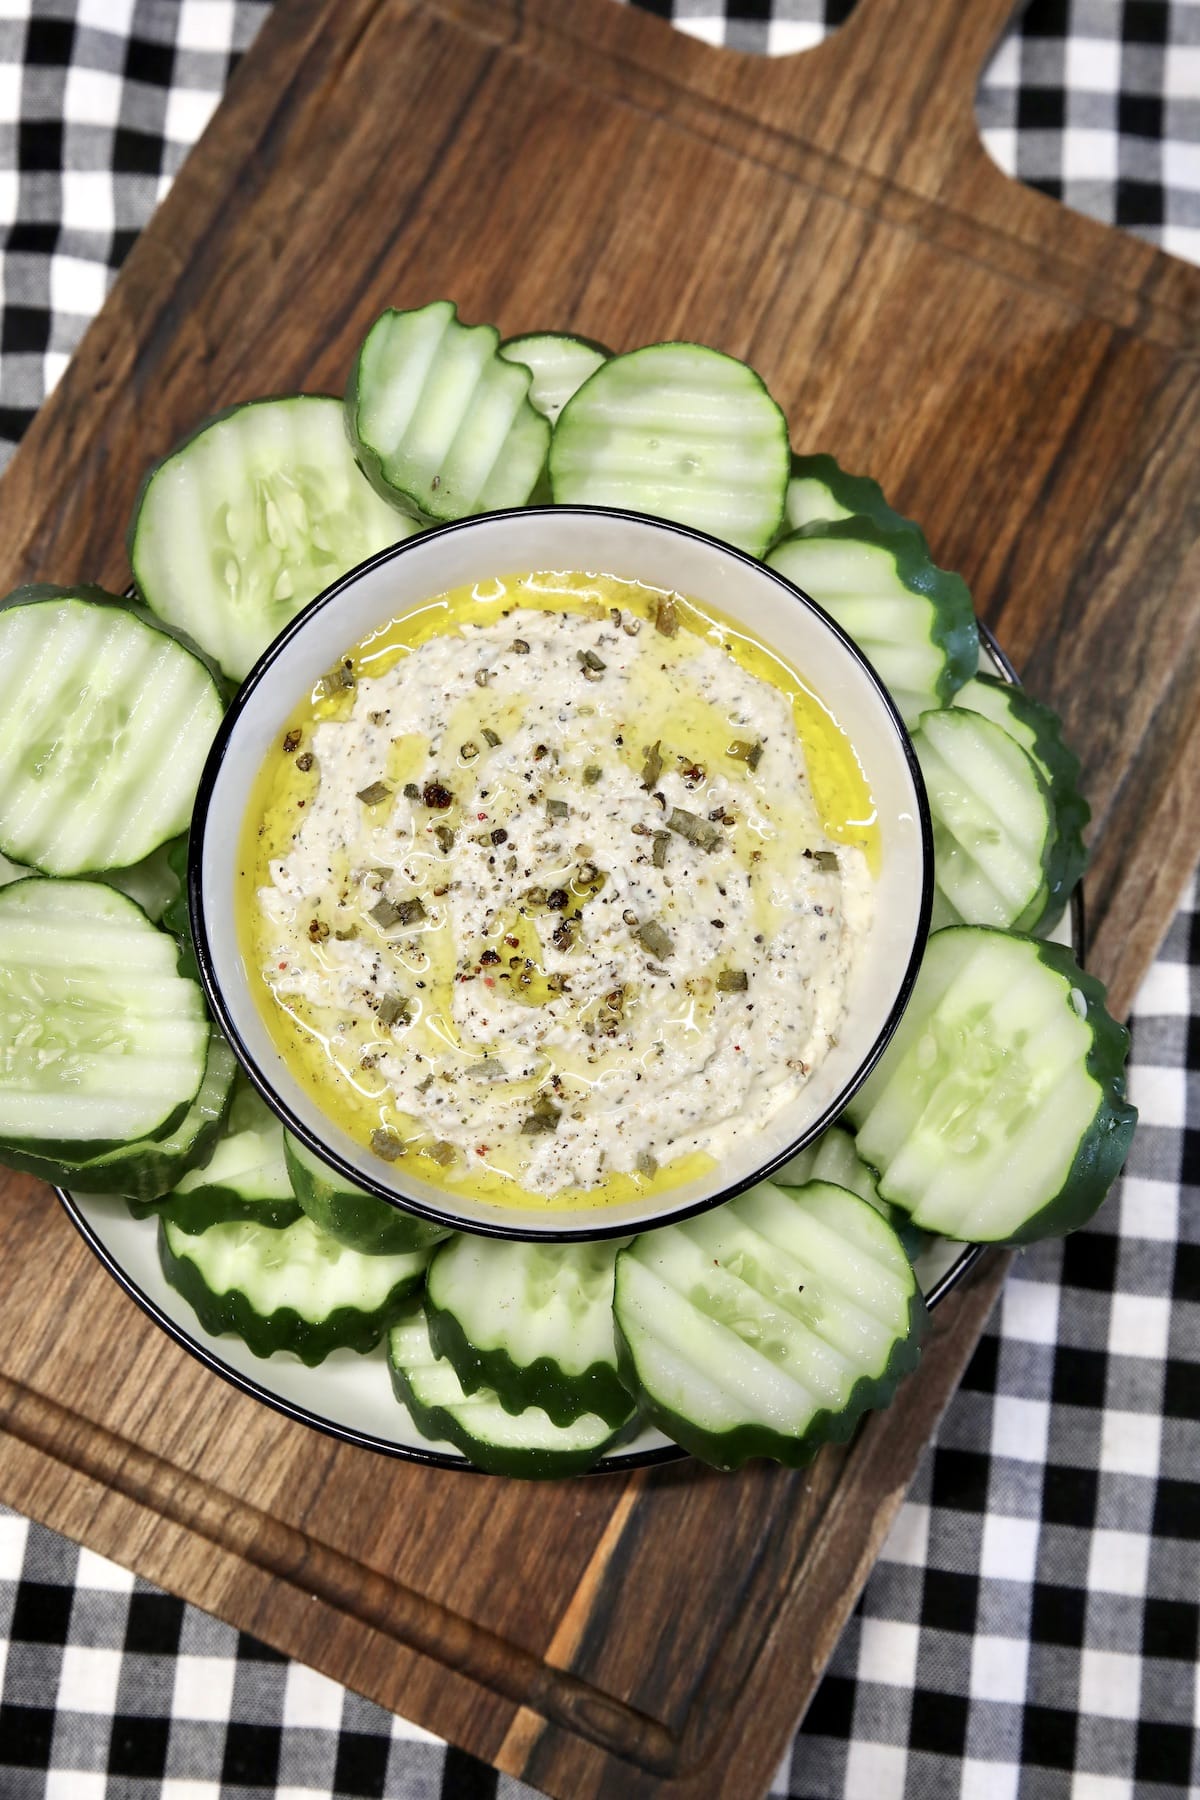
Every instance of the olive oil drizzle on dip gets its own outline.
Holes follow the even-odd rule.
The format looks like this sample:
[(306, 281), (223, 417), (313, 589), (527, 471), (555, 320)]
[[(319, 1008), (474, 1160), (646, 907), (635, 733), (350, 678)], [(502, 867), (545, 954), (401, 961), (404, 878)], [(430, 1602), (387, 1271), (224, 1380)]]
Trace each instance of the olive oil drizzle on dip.
[(729, 622), (681, 597), (606, 576), (535, 572), (456, 590), (383, 627), (348, 652), (293, 716), (257, 780), (243, 830), (237, 903), (240, 944), (276, 1048), (321, 1109), (379, 1157), (460, 1194), (524, 1207), (602, 1205), (679, 1184), (710, 1169), (734, 1136), (756, 1129), (795, 1094), (836, 1037), (853, 949), (869, 925), (879, 845), (873, 801), (849, 739), (795, 670)]

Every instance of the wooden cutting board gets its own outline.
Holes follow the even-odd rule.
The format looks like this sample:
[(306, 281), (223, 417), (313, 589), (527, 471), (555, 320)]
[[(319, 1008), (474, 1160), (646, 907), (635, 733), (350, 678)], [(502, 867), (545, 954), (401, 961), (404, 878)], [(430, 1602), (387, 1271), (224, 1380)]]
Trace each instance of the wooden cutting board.
[[(979, 148), (971, 108), (977, 76), (1006, 20), (1009, 0), (863, 0), (845, 28), (809, 55), (770, 63), (713, 49), (602, 0), (284, 0), (0, 485), (0, 579), (127, 580), (122, 536), (141, 471), (204, 414), (264, 391), (341, 388), (354, 345), (379, 309), (449, 295), (505, 332), (564, 327), (622, 346), (687, 335), (751, 359), (787, 409), (796, 442), (876, 475), (899, 506), (922, 520), (941, 563), (964, 571), (984, 613), (1036, 691), (1060, 707), (1083, 757), (1097, 825), (1089, 893), (1095, 966), (1124, 1010), (1168, 920), (1197, 847), (1200, 536), (1200, 273), (1008, 183)], [(764, 1791), (989, 1312), (1004, 1266), (996, 1258), (942, 1308), (922, 1371), (854, 1442), (800, 1474), (765, 1467), (722, 1478), (690, 1464), (542, 1489), (407, 1466), (338, 1446), (237, 1395), (164, 1339), (100, 1270), (44, 1187), (9, 1176), (0, 1216), (0, 1497), (557, 1796), (754, 1796)]]

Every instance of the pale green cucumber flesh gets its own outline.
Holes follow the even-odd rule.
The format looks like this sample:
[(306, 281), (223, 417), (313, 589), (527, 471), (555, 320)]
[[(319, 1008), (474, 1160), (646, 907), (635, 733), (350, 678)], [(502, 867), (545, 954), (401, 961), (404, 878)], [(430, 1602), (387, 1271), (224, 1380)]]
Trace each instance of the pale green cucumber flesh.
[(432, 1343), (438, 1354), (448, 1359), (467, 1392), (490, 1387), (509, 1412), (541, 1407), (555, 1424), (564, 1426), (586, 1413), (596, 1413), (615, 1427), (629, 1418), (633, 1403), (617, 1372), (612, 1320), (613, 1268), (622, 1240), (575, 1244), (540, 1243), (458, 1236), (439, 1249), (431, 1262), (426, 1287), (426, 1309)]
[(0, 1140), (51, 1158), (76, 1161), (173, 1128), (181, 1120), (200, 1089), (208, 1054), (209, 1030), (199, 985), (179, 974), (177, 945), (124, 895), (99, 882), (30, 877), (0, 889)]
[(755, 555), (771, 542), (782, 516), (790, 463), (786, 421), (757, 374), (746, 365), (716, 351), (692, 344), (670, 343), (651, 346), (605, 361), (565, 406), (556, 424), (548, 460), (555, 502), (624, 507), (699, 528)]
[(152, 470), (144, 483), (130, 531), (130, 554), (136, 585), (153, 612), (186, 632), (214, 658), (228, 676), (239, 681), (276, 636), (305, 605), (348, 570), (411, 533), (418, 527), (378, 497), (357, 467), (345, 436), (341, 402), (325, 396), (297, 396), (246, 403), (205, 424)]
[(506, 359), (528, 368), (533, 378), (528, 395), (531, 405), (554, 425), (563, 407), (583, 383), (612, 354), (601, 346), (589, 340), (553, 333), (531, 334), (508, 340), (500, 345), (498, 353)]
[(206, 755), (225, 708), (209, 668), (179, 642), (117, 597), (91, 591), (84, 597), (41, 589), (35, 601), (23, 590), (0, 604), (0, 850), (17, 862), (60, 877), (128, 868), (186, 829)]
[(974, 672), (978, 662), (978, 631), (969, 592), (959, 577), (934, 565), (921, 539), (906, 529), (884, 529), (866, 517), (811, 524), (776, 543), (766, 560), (826, 610), (872, 662), (910, 729), (925, 711), (948, 704), (957, 688)]
[(376, 1344), (423, 1280), (427, 1253), (393, 1257), (363, 1256), (335, 1242), (304, 1217), (281, 1230), (246, 1221), (215, 1224), (200, 1235), (189, 1235), (168, 1221), (159, 1221), (159, 1256), (166, 1280), (191, 1304), (205, 1330), (216, 1335), (228, 1331), (239, 1335), (257, 1357), (288, 1350), (312, 1367), (338, 1347), (364, 1352)]
[(491, 325), (464, 326), (451, 302), (441, 301), (411, 312), (386, 311), (371, 328), (356, 359), (345, 401), (346, 424), (360, 466), (379, 494), (423, 519), (446, 521), (527, 503), (544, 467), (550, 436), (549, 422), (530, 404), (531, 370), (499, 354), (499, 334)]
[(983, 927), (962, 926), (933, 934), (906, 1016), (875, 1071), (850, 1104), (859, 1150), (879, 1171), (880, 1192), (927, 1230), (967, 1241), (1026, 1242), (1074, 1229), (1094, 1213), (1124, 1161), (1137, 1114), (1125, 1099), (1124, 1067), (1129, 1035), (1106, 1014), (1103, 987), (1080, 969), (1066, 947)]
[(1049, 884), (1058, 835), (1050, 789), (1033, 758), (999, 725), (968, 709), (955, 707), (926, 713), (912, 739), (929, 798), (935, 845), (934, 875), (938, 889), (961, 922), (1033, 930), (1049, 905)]
[(425, 1314), (419, 1303), (411, 1304), (388, 1335), (388, 1359), (394, 1390), (420, 1431), (431, 1440), (452, 1443), (479, 1469), (515, 1478), (552, 1479), (586, 1472), (636, 1427), (636, 1417), (616, 1431), (597, 1415), (584, 1415), (567, 1426), (556, 1426), (542, 1410), (533, 1406), (515, 1415), (502, 1406), (497, 1396), (486, 1388), (468, 1395), (449, 1362), (437, 1357), (431, 1344)]
[(718, 1467), (735, 1468), (752, 1456), (768, 1456), (797, 1467), (807, 1462), (823, 1442), (847, 1438), (865, 1408), (889, 1401), (900, 1374), (915, 1365), (925, 1321), (924, 1305), (910, 1264), (896, 1233), (870, 1204), (832, 1184), (818, 1182), (787, 1192), (768, 1182), (695, 1219), (644, 1234), (618, 1256), (614, 1310), (622, 1372), (639, 1394), (642, 1411), (685, 1448)]

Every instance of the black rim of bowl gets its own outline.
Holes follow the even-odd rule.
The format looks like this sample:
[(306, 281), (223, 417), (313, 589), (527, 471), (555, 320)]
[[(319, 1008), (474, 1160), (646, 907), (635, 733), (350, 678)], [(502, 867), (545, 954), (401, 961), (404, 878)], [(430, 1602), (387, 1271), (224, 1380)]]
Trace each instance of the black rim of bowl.
[[(580, 1229), (530, 1228), (528, 1220), (513, 1225), (501, 1218), (464, 1222), (461, 1215), (417, 1197), (372, 1184), (369, 1177), (339, 1156), (279, 1097), (247, 1046), (226, 1003), (213, 958), (205, 919), (202, 876), (203, 851), (214, 789), (237, 724), (261, 686), (269, 679), (279, 656), (317, 613), (336, 603), (342, 593), (368, 573), (439, 537), (468, 531), (497, 520), (512, 520), (513, 512), (485, 513), (430, 529), (383, 550), (350, 571), (313, 600), (273, 640), (238, 689), (211, 747), (198, 787), (189, 842), (187, 895), (194, 950), (206, 999), (241, 1068), (260, 1096), (293, 1135), (346, 1180), (400, 1209), (440, 1224), (482, 1236), (550, 1242), (593, 1241), (629, 1234), (629, 1220)], [(703, 544), (769, 578), (818, 617), (868, 679), (890, 723), (912, 780), (921, 842), (922, 864), (917, 926), (902, 981), (868, 1053), (838, 1095), (788, 1146), (744, 1177), (699, 1201), (676, 1207), (667, 1204), (643, 1229), (692, 1217), (729, 1200), (774, 1173), (836, 1120), (875, 1066), (899, 1024), (912, 993), (928, 934), (933, 895), (933, 846), (931, 820), (923, 779), (908, 733), (890, 694), (861, 650), (838, 623), (806, 593), (762, 561), (695, 528), (618, 508), (553, 505), (520, 509), (519, 517), (561, 521), (566, 516), (631, 522)]]

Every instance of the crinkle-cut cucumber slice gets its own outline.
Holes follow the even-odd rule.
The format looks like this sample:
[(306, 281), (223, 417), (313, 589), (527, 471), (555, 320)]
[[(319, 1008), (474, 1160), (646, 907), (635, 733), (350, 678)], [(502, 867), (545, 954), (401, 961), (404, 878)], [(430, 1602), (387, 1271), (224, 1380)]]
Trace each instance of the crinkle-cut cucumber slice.
[(530, 403), (554, 425), (563, 407), (583, 383), (612, 354), (608, 349), (589, 339), (554, 333), (531, 333), (505, 341), (499, 348), (500, 355), (529, 369), (533, 377), (528, 396)]
[(911, 532), (924, 549), (925, 538), (918, 524), (893, 509), (887, 501), (879, 484), (870, 477), (852, 475), (843, 470), (832, 455), (819, 453), (805, 456), (793, 455), (785, 505), (784, 531), (789, 533), (815, 523), (829, 523), (856, 516), (866, 517), (885, 530)]
[(636, 1415), (617, 1430), (597, 1415), (587, 1413), (566, 1426), (555, 1425), (543, 1410), (532, 1406), (514, 1415), (488, 1389), (467, 1394), (451, 1364), (434, 1353), (423, 1308), (417, 1303), (410, 1306), (388, 1334), (388, 1360), (394, 1391), (420, 1431), (428, 1438), (454, 1445), (477, 1467), (493, 1474), (529, 1479), (553, 1479), (584, 1473), (637, 1426)]
[(403, 1254), (432, 1247), (449, 1236), (451, 1229), (407, 1212), (347, 1181), (289, 1132), (284, 1132), (284, 1153), (293, 1192), (300, 1207), (315, 1224), (348, 1247), (364, 1254)]
[(338, 1347), (364, 1353), (375, 1346), (423, 1281), (427, 1252), (400, 1256), (361, 1256), (322, 1232), (305, 1216), (288, 1227), (274, 1228), (249, 1220), (215, 1224), (198, 1236), (189, 1234), (168, 1220), (159, 1220), (159, 1258), (166, 1279), (192, 1306), (203, 1328), (216, 1336), (228, 1331), (240, 1336), (256, 1357), (287, 1350), (312, 1367)]
[(555, 426), (548, 462), (555, 502), (619, 506), (699, 528), (757, 556), (769, 545), (782, 517), (790, 464), (786, 419), (757, 374), (745, 364), (716, 350), (689, 343), (660, 343), (603, 362), (565, 406)]
[(832, 1126), (809, 1143), (770, 1177), (775, 1185), (788, 1188), (801, 1187), (814, 1179), (847, 1189), (874, 1206), (887, 1217), (891, 1211), (879, 1196), (874, 1172), (858, 1153), (853, 1134), (842, 1126)]
[(1082, 834), (1090, 819), (1090, 808), (1080, 789), (1080, 761), (1064, 740), (1061, 720), (1051, 708), (1030, 697), (1024, 687), (983, 674), (967, 682), (954, 697), (954, 706), (974, 710), (1003, 728), (1032, 756), (1049, 783), (1057, 827), (1056, 851), (1050, 876), (1050, 901), (1039, 930), (1048, 931), (1053, 927), (1086, 869), (1089, 858)]
[(921, 542), (906, 530), (886, 530), (867, 518), (857, 517), (813, 524), (779, 542), (765, 560), (803, 590), (838, 622), (874, 665), (910, 729), (925, 711), (948, 704), (958, 687), (974, 673), (978, 660), (978, 630), (968, 589), (959, 576), (936, 567)]
[(532, 374), (524, 364), (508, 360), (499, 352), (499, 333), (490, 325), (464, 326), (452, 301), (439, 301), (413, 311), (387, 311), (374, 323), (357, 356), (344, 402), (347, 427), (360, 466), (380, 496), (424, 520), (447, 521), (526, 504), (542, 472), (550, 439), (550, 423), (530, 402)]
[(204, 424), (150, 471), (143, 485), (131, 524), (129, 549), (136, 585), (156, 615), (187, 632), (235, 681), (243, 678), (262, 652), (304, 606), (348, 570), (416, 530), (416, 524), (380, 499), (360, 472), (346, 439), (341, 402), (327, 396), (297, 396), (244, 403)]
[(912, 740), (924, 779), (932, 817), (935, 883), (956, 922), (1034, 931), (1048, 910), (1057, 852), (1057, 825), (1049, 785), (1031, 756), (999, 725), (969, 709), (952, 707), (924, 714)]
[(640, 1236), (618, 1256), (614, 1308), (622, 1373), (639, 1394), (642, 1411), (687, 1450), (720, 1468), (733, 1468), (758, 1455), (802, 1467), (826, 1441), (845, 1441), (865, 1409), (888, 1403), (900, 1376), (915, 1366), (927, 1316), (913, 1270), (895, 1231), (872, 1205), (834, 1184), (815, 1182), (788, 1192), (768, 1182), (705, 1214)]
[(178, 972), (178, 947), (170, 935), (154, 926), (135, 903), (115, 889), (99, 882), (29, 877), (0, 889), (0, 1142), (52, 1159), (82, 1160), (146, 1136), (165, 1133), (181, 1121), (200, 1088), (208, 1055), (209, 1029), (199, 985)]
[(140, 608), (99, 589), (21, 588), (0, 603), (0, 850), (18, 862), (59, 877), (123, 868), (138, 862), (187, 828), (203, 763), (225, 708), (215, 680), (202, 661)]
[(927, 1230), (964, 1241), (1029, 1242), (1074, 1230), (1096, 1211), (1126, 1157), (1137, 1114), (1125, 1099), (1124, 1069), (1129, 1034), (1107, 1014), (1103, 986), (1080, 968), (1065, 946), (988, 928), (961, 926), (931, 936), (913, 997), (880, 1063), (848, 1107), (859, 1151), (879, 1170), (879, 1191)]
[(449, 1360), (467, 1392), (490, 1387), (508, 1412), (540, 1407), (558, 1427), (589, 1413), (597, 1414), (615, 1428), (629, 1417), (633, 1402), (618, 1374), (612, 1320), (613, 1270), (621, 1239), (595, 1243), (540, 1243), (457, 1236), (436, 1252), (427, 1277), (426, 1308), (433, 1348)]
[(868, 1202), (893, 1225), (912, 1262), (925, 1244), (926, 1234), (913, 1227), (903, 1211), (882, 1198), (878, 1192), (876, 1173), (858, 1154), (853, 1133), (839, 1125), (830, 1127), (772, 1175), (771, 1180), (775, 1185), (788, 1190), (805, 1186), (809, 1181), (823, 1181), (846, 1189)]
[(145, 1216), (145, 1203), (169, 1192), (182, 1175), (209, 1153), (225, 1116), (237, 1066), (233, 1053), (215, 1027), (211, 1027), (204, 1075), (199, 1091), (180, 1122), (165, 1135), (142, 1138), (107, 1152), (75, 1160), (50, 1157), (0, 1143), (0, 1162), (37, 1176), (51, 1184), (90, 1193), (111, 1193), (125, 1197), (135, 1217)]
[(136, 1217), (153, 1211), (188, 1234), (199, 1234), (220, 1223), (248, 1220), (276, 1228), (286, 1227), (302, 1217), (302, 1209), (294, 1195), (285, 1161), (282, 1125), (244, 1078), (239, 1081), (222, 1134), (204, 1163), (188, 1171), (164, 1198), (145, 1207), (130, 1206)]

